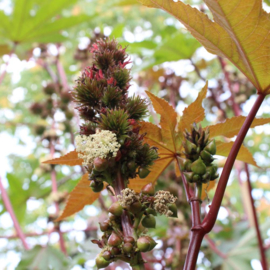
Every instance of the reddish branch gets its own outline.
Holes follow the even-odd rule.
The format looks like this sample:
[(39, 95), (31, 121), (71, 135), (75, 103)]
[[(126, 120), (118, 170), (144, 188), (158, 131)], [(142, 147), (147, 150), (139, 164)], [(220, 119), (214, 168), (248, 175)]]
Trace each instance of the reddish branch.
[(11, 203), (7, 193), (3, 185), (0, 176), (0, 188), (2, 196), (2, 199), (8, 213), (9, 213), (14, 225), (14, 227), (16, 231), (19, 238), (20, 238), (25, 249), (28, 250), (29, 248), (29, 247), (26, 241), (25, 236), (19, 224), (15, 214)]
[(258, 242), (260, 252), (261, 256), (261, 262), (263, 270), (267, 270), (268, 268), (267, 262), (265, 254), (265, 250), (263, 244), (263, 242), (260, 230), (259, 225), (258, 219), (256, 211), (254, 204), (254, 200), (252, 196), (252, 187), (250, 179), (249, 168), (248, 170), (248, 166), (245, 162), (245, 170), (247, 177), (248, 188), (251, 202), (251, 206), (254, 219), (255, 226)]
[[(198, 224), (198, 219), (196, 222), (195, 217), (197, 215), (192, 215), (193, 221), (193, 225), (191, 229), (191, 237), (187, 257), (185, 263), (184, 270), (191, 270), (195, 269), (198, 255), (202, 241), (205, 235), (211, 231), (216, 221), (217, 217), (222, 201), (231, 171), (236, 158), (242, 144), (249, 128), (251, 125), (265, 97), (265, 95), (259, 93), (257, 99), (245, 121), (236, 139), (228, 157), (222, 172), (209, 212), (206, 216), (201, 224)], [(195, 204), (196, 200), (192, 205), (192, 210), (198, 213), (200, 210), (200, 203)], [(186, 187), (184, 188), (188, 191)]]

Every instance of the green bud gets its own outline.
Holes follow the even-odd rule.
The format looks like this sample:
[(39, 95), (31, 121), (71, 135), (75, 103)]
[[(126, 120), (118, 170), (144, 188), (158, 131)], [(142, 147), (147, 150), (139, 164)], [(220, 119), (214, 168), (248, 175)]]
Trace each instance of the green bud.
[(94, 160), (93, 165), (94, 163), (94, 169), (99, 172), (105, 171), (107, 169), (108, 165), (108, 161), (105, 159), (101, 159), (103, 158), (96, 157)]
[(202, 177), (200, 175), (196, 174), (194, 174), (193, 177), (193, 182), (197, 183), (200, 182), (200, 181)]
[(211, 154), (214, 155), (216, 154), (216, 145), (215, 140), (213, 140), (209, 142), (204, 149), (205, 150)]
[(169, 209), (172, 213), (171, 217), (173, 217), (177, 218), (178, 217), (178, 213), (177, 209), (176, 204), (168, 204), (168, 207)]
[(141, 167), (139, 170), (139, 177), (141, 178), (145, 178), (149, 175), (150, 171), (148, 169), (144, 168)]
[(146, 252), (150, 250), (150, 247), (151, 243), (147, 237), (145, 236), (140, 237), (137, 241), (137, 245), (138, 249), (142, 252)]
[(191, 183), (195, 182), (193, 180), (193, 177), (194, 173), (192, 172), (183, 172), (184, 175), (187, 181), (187, 182)]
[(113, 256), (116, 255), (120, 254), (121, 252), (121, 250), (117, 247), (111, 247), (110, 251)]
[(203, 176), (201, 182), (204, 183), (208, 183), (210, 179), (210, 175), (207, 171)]
[(104, 186), (103, 182), (99, 182), (91, 181), (90, 184), (91, 189), (92, 187), (92, 191), (97, 193), (102, 191), (104, 187)]
[(195, 174), (203, 175), (206, 171), (206, 167), (204, 163), (200, 157), (199, 159), (198, 159), (192, 163), (191, 168), (192, 172), (197, 173)]
[(111, 252), (107, 250), (102, 253), (102, 257), (107, 261), (109, 261), (111, 258)]
[(109, 220), (106, 220), (99, 223), (100, 227), (100, 230), (103, 232), (105, 232), (110, 229), (110, 224)]
[(122, 215), (123, 211), (123, 209), (119, 202), (115, 202), (109, 207), (108, 211), (114, 215), (118, 217)]
[(127, 167), (133, 172), (135, 172), (136, 169), (138, 165), (136, 165), (138, 164), (133, 161), (131, 161), (127, 163)]
[(206, 150), (202, 150), (204, 151), (201, 151), (200, 155), (203, 160), (210, 163), (214, 160), (212, 155), (208, 152)]
[(142, 225), (146, 228), (155, 228), (156, 226), (156, 222), (155, 217), (151, 214), (146, 216), (142, 219)]
[(211, 164), (213, 165), (207, 167), (206, 170), (209, 174), (210, 175), (210, 179), (208, 180), (212, 180), (216, 179), (217, 166), (215, 164)]
[(127, 244), (126, 242), (123, 246), (123, 249), (124, 253), (129, 254), (133, 251), (133, 244), (127, 242)]
[(197, 146), (188, 140), (187, 139), (184, 145), (185, 150), (187, 154), (192, 154), (193, 152), (197, 152), (196, 151)]
[(122, 239), (114, 232), (113, 231), (108, 240), (108, 245), (115, 247), (119, 246), (122, 242)]
[(155, 193), (155, 187), (153, 183), (149, 183), (143, 187), (141, 191), (143, 194), (153, 196)]
[(134, 214), (138, 214), (141, 210), (142, 209), (142, 205), (140, 201), (139, 201), (132, 203), (128, 208), (128, 210)]
[(107, 261), (100, 255), (99, 254), (96, 258), (96, 265), (98, 269), (107, 267), (107, 266), (111, 263)]
[(124, 243), (129, 243), (134, 244), (135, 243), (135, 239), (134, 238), (130, 236), (126, 236), (125, 238), (124, 236)]
[(157, 216), (157, 212), (155, 210), (151, 208), (147, 208), (145, 211), (147, 215), (153, 214), (151, 215)]
[(153, 248), (154, 250), (154, 247), (158, 244), (149, 236), (144, 236), (149, 240), (150, 244), (149, 250), (150, 252)]

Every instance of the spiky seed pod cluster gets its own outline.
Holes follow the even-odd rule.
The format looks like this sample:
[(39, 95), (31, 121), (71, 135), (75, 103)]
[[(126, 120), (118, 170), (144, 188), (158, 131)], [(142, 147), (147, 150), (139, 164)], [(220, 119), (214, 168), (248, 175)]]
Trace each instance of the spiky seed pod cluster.
[[(155, 193), (154, 185), (150, 183), (143, 187), (140, 193), (137, 193), (129, 188), (122, 190), (122, 195), (118, 197), (118, 201), (113, 203), (109, 208), (109, 218), (100, 223), (100, 229), (103, 233), (101, 240), (93, 240), (93, 242), (99, 245), (102, 249), (102, 250), (96, 259), (96, 264), (98, 268), (102, 268), (108, 266), (111, 262), (116, 261), (119, 257), (124, 256), (132, 263), (132, 259), (135, 258), (138, 252), (147, 252), (153, 250), (157, 243), (149, 236), (145, 234), (147, 228), (155, 228), (156, 224), (155, 217), (158, 213), (172, 217), (177, 217), (176, 205), (175, 204), (176, 198), (168, 192), (164, 191), (159, 191)], [(132, 225), (135, 229), (138, 237), (124, 236), (122, 232), (122, 225), (120, 221), (120, 217), (125, 212), (127, 212), (131, 218)]]
[[(87, 139), (101, 131), (107, 131), (114, 135), (117, 142), (117, 153), (115, 152), (116, 146), (110, 145), (115, 150), (109, 151), (107, 155), (100, 156), (97, 149), (93, 152), (92, 148), (84, 147), (85, 151), (80, 151), (82, 156), (88, 156), (92, 158), (84, 158), (84, 165), (88, 171), (92, 189), (98, 192), (103, 188), (103, 181), (113, 185), (113, 179), (115, 179), (116, 169), (120, 167), (124, 178), (128, 181), (129, 178), (134, 178), (138, 175), (142, 178), (146, 177), (150, 171), (149, 168), (158, 157), (157, 150), (142, 142), (144, 135), (139, 135), (140, 127), (137, 121), (142, 119), (146, 114), (147, 110), (147, 102), (139, 97), (134, 96), (128, 97), (127, 92), (130, 86), (130, 71), (126, 66), (130, 63), (125, 50), (114, 40), (108, 40), (100, 39), (92, 46), (91, 51), (93, 55), (92, 65), (87, 67), (83, 72), (76, 85), (72, 93), (81, 117), (85, 122), (80, 128), (80, 134), (83, 141), (79, 140), (78, 146), (83, 150), (81, 146), (88, 144)], [(101, 158), (104, 165), (98, 168), (97, 162), (93, 162), (95, 158)], [(105, 140), (101, 139), (98, 148), (104, 148)]]
[(217, 166), (213, 163), (214, 159), (213, 155), (217, 154), (216, 153), (216, 145), (214, 139), (210, 140), (209, 137), (209, 129), (204, 129), (199, 125), (193, 124), (191, 127), (191, 132), (186, 130), (185, 135), (185, 140), (183, 144), (184, 148), (184, 157), (179, 157), (181, 169), (186, 178), (188, 182), (193, 183), (207, 183), (214, 180), (218, 177), (217, 170)]

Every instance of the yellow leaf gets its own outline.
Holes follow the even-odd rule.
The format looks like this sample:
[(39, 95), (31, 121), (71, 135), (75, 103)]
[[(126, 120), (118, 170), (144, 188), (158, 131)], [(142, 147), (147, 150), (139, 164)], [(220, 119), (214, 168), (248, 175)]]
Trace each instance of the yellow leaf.
[(83, 209), (85, 205), (87, 205), (91, 204), (99, 197), (100, 193), (97, 193), (93, 192), (89, 185), (90, 183), (88, 179), (88, 174), (84, 174), (82, 178), (71, 193), (70, 193), (65, 207), (63, 212), (60, 216), (56, 221), (59, 221), (72, 215)]
[(202, 106), (202, 102), (205, 97), (206, 97), (208, 84), (207, 82), (206, 84), (203, 88), (199, 93), (197, 99), (192, 103), (183, 111), (183, 115), (180, 119), (180, 121), (178, 127), (178, 131), (182, 133), (186, 129), (190, 130), (190, 125), (191, 125), (195, 122), (197, 123), (203, 120), (205, 116), (205, 112), (203, 107)]
[[(237, 116), (226, 120), (224, 123), (220, 123), (215, 125), (209, 126), (210, 136), (212, 138), (218, 136), (224, 136), (230, 138), (236, 136), (239, 132), (246, 118), (247, 117), (241, 116)], [(270, 122), (270, 118), (255, 118), (252, 123), (251, 128), (255, 127), (256, 126), (263, 125)]]
[[(257, 167), (259, 167), (254, 159), (252, 155), (246, 147), (242, 145), (240, 149), (236, 159), (243, 162), (248, 163)], [(222, 156), (228, 157), (229, 154), (234, 142), (226, 142), (216, 141), (217, 150), (216, 154)]]
[(45, 161), (42, 163), (53, 164), (57, 164), (73, 166), (78, 165), (82, 165), (83, 160), (78, 157), (78, 154), (75, 149), (74, 151), (70, 152), (67, 154), (59, 158), (55, 158), (55, 159)]
[(147, 91), (147, 95), (148, 95), (152, 102), (152, 104), (156, 112), (161, 115), (160, 121), (162, 140), (162, 142), (166, 144), (169, 149), (175, 152), (176, 152), (175, 139), (175, 130), (177, 122), (177, 114), (174, 109), (168, 102), (161, 98), (159, 98)]
[(216, 186), (216, 181), (210, 181), (208, 186), (208, 184), (203, 184), (202, 187), (202, 192), (201, 199), (204, 200), (207, 196), (205, 191), (206, 189), (207, 193)]
[(211, 53), (227, 58), (241, 70), (253, 84), (259, 92), (270, 93), (270, 54), (269, 37), (270, 25), (269, 14), (262, 9), (262, 0), (247, 0), (243, 1), (235, 0), (204, 0), (214, 17), (214, 21), (210, 20), (207, 15), (201, 12), (197, 9), (183, 3), (181, 1), (175, 2), (171, 0), (138, 0), (144, 5), (153, 7), (157, 7), (166, 11), (179, 20), (204, 47)]

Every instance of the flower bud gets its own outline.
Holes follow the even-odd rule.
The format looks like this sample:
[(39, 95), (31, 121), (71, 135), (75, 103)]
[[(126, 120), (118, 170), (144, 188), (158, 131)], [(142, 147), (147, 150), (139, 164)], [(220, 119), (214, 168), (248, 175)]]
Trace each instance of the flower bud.
[(121, 252), (121, 250), (117, 247), (111, 247), (110, 251), (113, 256), (116, 255), (120, 254)]
[(194, 174), (193, 177), (193, 182), (197, 183), (200, 182), (202, 177), (200, 175), (196, 174)]
[(204, 163), (200, 157), (199, 159), (198, 159), (192, 163), (191, 168), (192, 172), (197, 173), (195, 174), (203, 175), (206, 171), (206, 167)]
[(153, 183), (150, 183), (146, 185), (142, 188), (141, 192), (144, 193), (142, 194), (153, 196), (155, 192), (155, 188)]
[(141, 167), (139, 170), (139, 177), (141, 178), (145, 178), (149, 175), (150, 171), (148, 169), (144, 168)]
[(184, 145), (185, 150), (187, 154), (194, 154), (192, 153), (196, 152), (196, 150), (197, 146), (193, 143), (188, 140), (187, 139)]
[(178, 216), (177, 208), (175, 204), (168, 204), (168, 207), (169, 209), (172, 213), (171, 217), (173, 217), (177, 218)]
[(192, 162), (190, 160), (185, 158), (179, 157), (178, 159), (180, 163), (180, 167), (182, 171), (188, 170), (186, 171), (188, 171)]
[(122, 239), (114, 232), (113, 231), (108, 240), (108, 245), (116, 247), (120, 245), (122, 243)]
[(109, 261), (111, 258), (111, 252), (107, 250), (102, 253), (102, 257), (107, 261)]
[(157, 216), (157, 212), (153, 209), (151, 208), (147, 208), (145, 211), (147, 215), (153, 214), (151, 215), (156, 216)]
[(124, 243), (129, 243), (134, 244), (135, 243), (135, 239), (134, 238), (130, 236), (126, 236), (124, 239)]
[(99, 182), (91, 181), (90, 184), (91, 189), (92, 187), (92, 191), (97, 193), (102, 191), (104, 187), (104, 186), (103, 182)]
[(206, 150), (202, 150), (204, 151), (201, 151), (200, 155), (203, 160), (209, 163), (211, 163), (214, 159), (212, 155), (208, 152)]
[(156, 226), (156, 221), (154, 216), (150, 214), (151, 215), (145, 216), (142, 220), (142, 225), (146, 228), (155, 228)]
[(101, 222), (99, 223), (100, 227), (100, 230), (103, 232), (105, 232), (109, 230), (110, 228), (110, 222), (107, 220)]
[(194, 182), (193, 177), (194, 173), (192, 172), (183, 172), (184, 175), (187, 181), (187, 182), (192, 183)]
[(140, 201), (137, 201), (133, 203), (128, 207), (128, 210), (134, 214), (138, 214), (141, 210), (142, 209), (142, 205)]
[(138, 164), (133, 161), (131, 161), (127, 163), (127, 167), (128, 167), (130, 171), (135, 172), (136, 169), (138, 165), (136, 165)]
[(149, 236), (144, 236), (149, 240), (150, 244), (149, 250), (150, 252), (153, 248), (154, 250), (154, 247), (158, 244), (153, 240), (154, 239)]
[(125, 243), (123, 246), (123, 249), (124, 253), (129, 254), (132, 252), (133, 248), (133, 244), (129, 243)]
[(215, 140), (213, 140), (209, 142), (204, 149), (205, 150), (211, 154), (214, 155), (216, 154), (216, 145)]
[(208, 172), (210, 176), (210, 180), (215, 180), (218, 176), (216, 175), (219, 175), (215, 172), (217, 172), (217, 166), (215, 164), (211, 164), (213, 165), (207, 167), (206, 170)]
[(99, 254), (96, 258), (96, 265), (98, 269), (107, 267), (107, 266), (111, 263), (107, 261), (100, 255)]
[(150, 250), (150, 245), (151, 243), (147, 237), (144, 236), (140, 237), (137, 241), (137, 245), (138, 249), (142, 252), (146, 252)]
[(107, 160), (102, 158), (96, 157), (94, 160), (93, 165), (94, 163), (94, 167), (96, 171), (101, 172), (107, 169), (108, 165), (108, 161)]
[(108, 211), (112, 214), (118, 217), (122, 215), (123, 211), (123, 209), (119, 202), (115, 202), (109, 207)]

